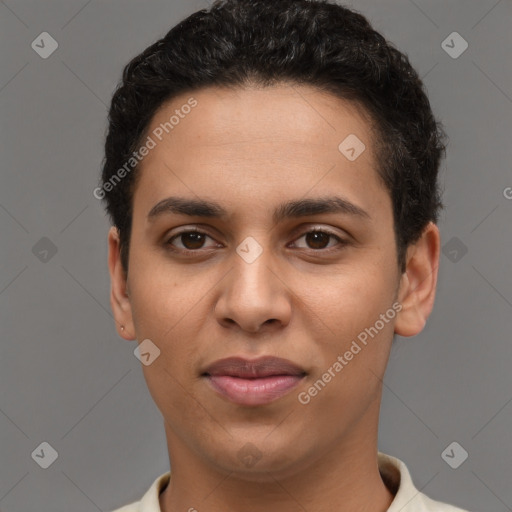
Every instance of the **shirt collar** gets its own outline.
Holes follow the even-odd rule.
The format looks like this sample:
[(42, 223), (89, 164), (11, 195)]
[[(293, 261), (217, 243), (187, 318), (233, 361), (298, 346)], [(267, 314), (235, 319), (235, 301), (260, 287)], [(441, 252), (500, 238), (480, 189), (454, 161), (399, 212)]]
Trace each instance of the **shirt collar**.
[[(387, 512), (426, 512), (434, 509), (429, 506), (433, 501), (428, 498), (415, 487), (407, 467), (401, 460), (378, 451), (378, 461), (379, 471), (385, 484), (395, 497)], [(139, 504), (138, 512), (161, 512), (159, 501), (159, 494), (167, 485), (170, 479), (170, 470), (155, 479)], [(460, 510), (447, 506), (446, 510)]]

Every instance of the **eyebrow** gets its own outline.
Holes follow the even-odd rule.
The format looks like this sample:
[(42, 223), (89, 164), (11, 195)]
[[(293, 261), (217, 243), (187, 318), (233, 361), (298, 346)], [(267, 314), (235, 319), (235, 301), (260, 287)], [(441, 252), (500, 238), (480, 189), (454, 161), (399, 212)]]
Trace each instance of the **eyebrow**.
[[(274, 211), (273, 216), (274, 223), (278, 223), (287, 218), (297, 218), (325, 213), (339, 213), (369, 220), (372, 219), (368, 212), (346, 199), (338, 196), (330, 196), (322, 198), (311, 198), (295, 200), (280, 204)], [(171, 213), (190, 216), (210, 218), (227, 218), (228, 212), (219, 204), (212, 201), (191, 199), (180, 197), (169, 197), (162, 200), (152, 207), (146, 218), (151, 222), (163, 215)]]

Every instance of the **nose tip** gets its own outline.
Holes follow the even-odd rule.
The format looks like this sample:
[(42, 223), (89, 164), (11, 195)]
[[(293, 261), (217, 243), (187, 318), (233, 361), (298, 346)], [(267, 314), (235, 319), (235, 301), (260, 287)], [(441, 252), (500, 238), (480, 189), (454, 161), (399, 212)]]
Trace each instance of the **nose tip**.
[(221, 288), (215, 308), (217, 319), (225, 327), (232, 327), (236, 325), (248, 333), (254, 334), (259, 332), (263, 329), (271, 329), (288, 324), (291, 314), (291, 307), (286, 286), (282, 282), (270, 268), (267, 260), (259, 259), (250, 264), (240, 260), (239, 269), (222, 282)]

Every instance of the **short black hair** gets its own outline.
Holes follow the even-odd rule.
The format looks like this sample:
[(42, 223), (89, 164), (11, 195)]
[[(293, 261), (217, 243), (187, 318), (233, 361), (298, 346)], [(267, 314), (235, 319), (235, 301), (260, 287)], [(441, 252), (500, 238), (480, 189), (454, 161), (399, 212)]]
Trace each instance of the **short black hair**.
[(443, 208), (438, 182), (438, 171), (441, 159), (446, 150), (446, 133), (434, 116), (422, 82), (406, 56), (374, 29), (362, 14), (328, 0), (217, 0), (208, 8), (194, 13), (175, 26), (163, 37), (130, 61), (124, 69), (121, 81), (112, 97), (102, 172), (102, 192), (111, 221), (119, 230), (122, 267), (127, 272), (137, 166), (113, 186), (105, 187), (138, 148), (158, 107), (175, 96), (210, 86), (241, 87), (253, 84), (265, 87), (281, 83), (313, 86), (359, 104), (370, 117), (372, 133), (376, 134), (373, 144), (378, 164), (377, 174), (391, 195), (398, 266), (404, 273), (407, 247), (418, 240), (429, 221), (438, 222), (438, 209)]

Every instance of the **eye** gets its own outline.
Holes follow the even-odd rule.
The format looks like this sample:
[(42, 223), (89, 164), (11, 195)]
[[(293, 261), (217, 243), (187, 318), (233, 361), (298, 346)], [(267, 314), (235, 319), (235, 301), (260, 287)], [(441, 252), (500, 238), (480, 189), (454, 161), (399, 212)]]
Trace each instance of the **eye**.
[[(173, 251), (187, 253), (210, 248), (223, 247), (206, 233), (198, 230), (190, 229), (175, 234), (164, 243)], [(297, 248), (304, 249), (309, 249), (315, 251), (328, 251), (348, 245), (348, 242), (335, 234), (323, 229), (316, 228), (306, 232), (295, 241), (292, 245)], [(213, 242), (209, 245), (205, 245), (208, 238)], [(304, 238), (305, 244), (296, 243)]]
[[(305, 238), (306, 246), (297, 245), (297, 242), (293, 242), (296, 247), (316, 250), (328, 250), (338, 245), (343, 246), (349, 243), (342, 239), (338, 236), (328, 231), (321, 229), (314, 229), (305, 233), (300, 237), (296, 240), (299, 240)], [(336, 243), (329, 245), (329, 243), (333, 238)]]
[[(192, 251), (204, 248), (204, 244), (207, 239), (214, 240), (210, 236), (203, 232), (196, 230), (187, 230), (176, 234), (169, 239), (165, 244), (168, 245), (173, 249), (180, 251)], [(219, 247), (215, 240), (213, 245), (206, 247)], [(178, 241), (179, 245), (175, 245), (174, 241)]]

